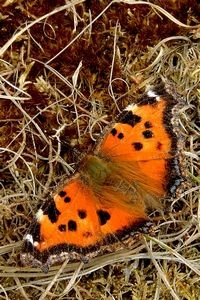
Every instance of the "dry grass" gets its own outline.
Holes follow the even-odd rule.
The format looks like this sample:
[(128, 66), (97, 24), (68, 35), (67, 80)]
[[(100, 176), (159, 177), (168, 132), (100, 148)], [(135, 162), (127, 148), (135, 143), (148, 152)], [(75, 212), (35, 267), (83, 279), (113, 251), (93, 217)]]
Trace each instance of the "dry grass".
[[(141, 1), (95, 1), (71, 1), (64, 5), (65, 1), (32, 1), (1, 1), (0, 24), (1, 47), (0, 52), (0, 153), (1, 157), (0, 166), (1, 192), (0, 209), (1, 213), (0, 250), (0, 299), (140, 299), (199, 299), (200, 289), (200, 230), (199, 185), (200, 181), (198, 159), (200, 144), (199, 118), (200, 90), (200, 27), (198, 27), (200, 6), (196, 1), (152, 1), (155, 5)], [(155, 237), (146, 237), (131, 250), (125, 249), (115, 253), (100, 256), (91, 260), (88, 264), (64, 262), (61, 266), (53, 266), (47, 275), (37, 269), (20, 267), (19, 255), (21, 241), (37, 209), (62, 178), (71, 173), (77, 160), (76, 150), (84, 152), (90, 147), (108, 122), (112, 120), (127, 103), (134, 100), (147, 84), (153, 85), (160, 77), (165, 82), (174, 84), (177, 92), (188, 101), (180, 113), (180, 127), (185, 140), (183, 149), (186, 162), (185, 171), (189, 183), (188, 187), (183, 187), (179, 198), (166, 204), (167, 208), (157, 219), (158, 232)]]

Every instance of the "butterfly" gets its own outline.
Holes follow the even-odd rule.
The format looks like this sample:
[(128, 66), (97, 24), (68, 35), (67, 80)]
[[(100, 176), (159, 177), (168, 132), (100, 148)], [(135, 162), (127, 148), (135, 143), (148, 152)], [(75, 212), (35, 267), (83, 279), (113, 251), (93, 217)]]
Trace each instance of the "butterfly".
[(88, 152), (79, 164), (76, 172), (61, 186), (52, 199), (48, 199), (37, 212), (33, 223), (24, 239), (21, 256), (22, 261), (24, 265), (38, 266), (47, 271), (51, 264), (68, 259), (87, 259), (98, 254), (98, 250), (103, 246), (123, 239), (138, 232), (145, 232), (149, 222), (148, 209), (153, 209), (161, 207), (163, 198), (173, 196), (183, 180), (179, 159), (178, 139), (174, 122), (174, 112), (177, 102), (175, 98), (164, 90), (157, 90), (148, 91), (133, 104), (124, 109), (114, 122), (108, 126), (92, 151)]

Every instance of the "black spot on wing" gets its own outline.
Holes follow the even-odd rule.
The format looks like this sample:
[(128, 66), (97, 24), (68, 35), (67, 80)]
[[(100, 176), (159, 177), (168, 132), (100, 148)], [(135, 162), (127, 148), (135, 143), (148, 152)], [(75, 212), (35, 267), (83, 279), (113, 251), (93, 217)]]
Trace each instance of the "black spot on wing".
[(61, 191), (57, 194), (61, 197), (65, 197), (66, 196), (66, 192), (65, 191)]
[(77, 229), (77, 223), (73, 220), (69, 220), (68, 223), (68, 230), (71, 231), (76, 231)]
[(136, 151), (140, 151), (143, 147), (142, 143), (138, 142), (136, 142), (132, 143), (133, 146)]
[(119, 138), (117, 139), (123, 139), (124, 138), (124, 134), (123, 133), (119, 133), (117, 137)]
[(110, 215), (107, 211), (103, 210), (97, 210), (97, 213), (99, 220), (101, 226), (106, 224), (108, 220), (109, 220), (111, 216)]
[(114, 137), (117, 133), (117, 132), (116, 128), (113, 128), (111, 131), (111, 133)]
[(66, 225), (64, 224), (60, 224), (58, 227), (59, 231), (64, 232), (66, 231)]
[(81, 219), (85, 219), (87, 216), (87, 214), (85, 210), (78, 210), (78, 215)]
[(135, 114), (134, 115), (132, 111), (125, 110), (119, 115), (118, 122), (125, 124), (127, 124), (133, 127), (137, 124), (140, 123), (142, 118), (139, 116)]
[(72, 199), (68, 196), (67, 195), (64, 199), (65, 204), (66, 203), (69, 203), (71, 200)]
[(144, 130), (146, 131), (142, 131), (144, 132), (142, 133), (144, 137), (144, 138), (148, 139), (153, 137), (153, 132), (149, 130)]
[(153, 127), (151, 122), (147, 121), (144, 123), (145, 128), (148, 129)]
[(56, 205), (54, 201), (52, 199), (50, 202), (48, 201), (42, 206), (42, 210), (44, 215), (48, 215), (49, 220), (53, 223), (57, 222), (60, 214), (62, 213), (56, 208)]

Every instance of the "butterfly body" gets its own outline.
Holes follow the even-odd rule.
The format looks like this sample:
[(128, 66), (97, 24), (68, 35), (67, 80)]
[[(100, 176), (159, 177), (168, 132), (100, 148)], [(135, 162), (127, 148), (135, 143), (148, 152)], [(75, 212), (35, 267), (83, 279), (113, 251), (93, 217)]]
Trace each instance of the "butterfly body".
[(135, 232), (144, 232), (148, 226), (149, 219), (147, 213), (148, 208), (159, 208), (163, 198), (174, 193), (183, 180), (179, 164), (179, 155), (177, 143), (177, 137), (172, 123), (173, 115), (173, 109), (176, 104), (176, 100), (166, 93), (161, 95), (150, 91), (139, 100), (137, 104), (131, 104), (120, 114), (115, 123), (110, 126), (97, 144), (93, 152), (86, 155), (80, 164), (78, 171), (70, 178), (65, 183), (54, 196), (54, 198), (46, 202), (36, 214), (36, 219), (25, 238), (22, 254), (22, 263), (46, 267), (55, 262), (61, 261), (66, 258), (70, 259), (79, 258), (84, 255), (88, 257), (97, 255), (99, 249), (103, 246), (123, 239)]
[(81, 177), (86, 181), (88, 185), (97, 186), (101, 187), (101, 186), (107, 182), (112, 172), (110, 167), (109, 166), (109, 162), (105, 161), (104, 159), (94, 155), (88, 155), (84, 157), (84, 162), (81, 173)]

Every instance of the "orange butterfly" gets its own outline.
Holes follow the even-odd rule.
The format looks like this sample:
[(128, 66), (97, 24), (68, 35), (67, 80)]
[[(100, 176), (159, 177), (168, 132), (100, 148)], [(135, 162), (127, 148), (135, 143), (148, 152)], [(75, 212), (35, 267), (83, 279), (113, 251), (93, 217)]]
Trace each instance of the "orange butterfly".
[(80, 164), (77, 172), (70, 178), (54, 197), (43, 205), (36, 214), (36, 219), (25, 238), (21, 258), (23, 263), (35, 266), (39, 266), (47, 270), (52, 263), (59, 262), (65, 259), (76, 259), (97, 255), (97, 251), (102, 245), (122, 239), (135, 232), (144, 231), (149, 221), (146, 209), (159, 207), (162, 198), (173, 195), (183, 180), (179, 165), (177, 145), (177, 138), (172, 121), (173, 117), (173, 109), (177, 101), (170, 95), (165, 92), (160, 93), (149, 90), (136, 104), (129, 105), (118, 117), (115, 123), (108, 127), (105, 133), (97, 144), (93, 152), (86, 155)]

